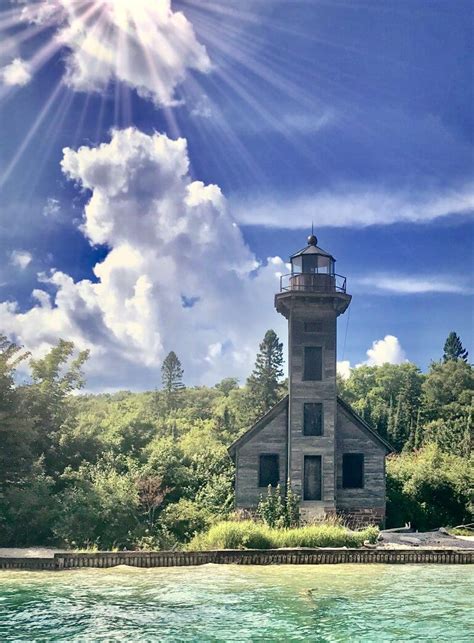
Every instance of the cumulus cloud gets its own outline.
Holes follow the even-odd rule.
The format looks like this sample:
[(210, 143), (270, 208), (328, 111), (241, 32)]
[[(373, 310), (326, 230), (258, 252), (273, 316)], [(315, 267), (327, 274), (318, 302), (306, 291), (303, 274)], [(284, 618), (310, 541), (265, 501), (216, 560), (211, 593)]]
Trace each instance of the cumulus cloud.
[(30, 264), (32, 260), (32, 256), (30, 252), (19, 250), (13, 250), (10, 255), (10, 263), (14, 266), (23, 270)]
[[(386, 335), (384, 338), (373, 341), (372, 346), (366, 351), (367, 359), (363, 362), (356, 364), (354, 368), (358, 368), (362, 366), (381, 366), (386, 363), (393, 364), (400, 364), (407, 361), (405, 352), (402, 347), (398, 338), (392, 335)], [(348, 379), (351, 373), (352, 367), (349, 360), (337, 361), (337, 373), (344, 379)]]
[(443, 293), (464, 294), (471, 294), (472, 290), (462, 277), (458, 276), (447, 277), (447, 276), (428, 275), (424, 276), (412, 276), (389, 274), (379, 274), (366, 277), (353, 278), (352, 282), (357, 285), (367, 286), (374, 289), (374, 292), (383, 292), (402, 295), (409, 294)]
[(350, 377), (351, 369), (350, 361), (348, 360), (337, 361), (337, 372), (342, 378), (343, 379), (347, 379)]
[(91, 244), (105, 244), (110, 249), (106, 257), (94, 267), (95, 279), (76, 282), (67, 274), (57, 271), (39, 277), (44, 284), (33, 292), (37, 304), (23, 313), (14, 302), (0, 304), (0, 327), (17, 336), (30, 350), (41, 351), (61, 337), (73, 340), (79, 348), (91, 348), (92, 356), (88, 374), (93, 386), (151, 388), (158, 383), (161, 361), (169, 350), (176, 350), (184, 365), (188, 382), (214, 383), (231, 372), (246, 377), (263, 333), (271, 326), (282, 335), (286, 323), (273, 309), (273, 296), (278, 287), (278, 274), (287, 271), (283, 261), (277, 256), (260, 266), (244, 241), (219, 187), (191, 180), (186, 141), (158, 134), (148, 135), (131, 128), (112, 132), (111, 141), (95, 147), (65, 148), (61, 168), (67, 177), (89, 193), (81, 228)]
[(29, 4), (23, 8), (23, 19), (32, 23), (58, 27), (56, 37), (58, 45), (67, 49), (66, 64), (66, 83), (77, 91), (102, 91), (110, 81), (118, 81), (126, 84), (144, 98), (151, 100), (158, 105), (173, 105), (176, 86), (184, 81), (189, 70), (195, 70), (205, 73), (211, 70), (211, 63), (205, 48), (197, 39), (191, 24), (182, 12), (171, 10), (171, 0), (160, 0), (154, 3), (147, 0), (81, 0), (75, 3), (68, 0), (44, 0)]
[(12, 62), (0, 69), (0, 79), (5, 86), (24, 86), (29, 83), (32, 77), (31, 70), (29, 63), (20, 58), (15, 58)]
[(371, 186), (362, 189), (349, 186), (341, 186), (330, 192), (322, 191), (312, 195), (296, 196), (289, 201), (284, 198), (269, 198), (257, 200), (236, 202), (234, 206), (236, 217), (241, 223), (248, 225), (261, 225), (277, 228), (307, 228), (308, 221), (314, 220), (316, 227), (360, 227), (401, 222), (421, 223), (449, 215), (472, 215), (474, 211), (474, 184), (470, 184), (457, 189), (422, 192), (396, 192), (382, 191)]
[(367, 350), (367, 356), (368, 358), (363, 364), (370, 366), (380, 366), (386, 363), (395, 364), (400, 364), (406, 361), (406, 356), (404, 351), (401, 346), (398, 338), (392, 335), (386, 335), (383, 339), (375, 340), (372, 345), (372, 347)]

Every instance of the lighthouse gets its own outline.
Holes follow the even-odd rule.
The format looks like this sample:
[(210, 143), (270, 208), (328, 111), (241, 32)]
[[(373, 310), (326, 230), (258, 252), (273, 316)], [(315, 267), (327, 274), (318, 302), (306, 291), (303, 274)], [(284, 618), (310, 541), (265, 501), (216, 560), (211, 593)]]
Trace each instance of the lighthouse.
[(291, 488), (299, 497), (302, 518), (309, 522), (339, 513), (353, 523), (383, 523), (385, 515), (385, 458), (391, 447), (338, 395), (336, 377), (337, 351), (337, 320), (349, 307), (352, 299), (346, 288), (347, 279), (335, 272), (335, 257), (319, 246), (317, 237), (312, 233), (304, 247), (290, 257), (291, 273), (280, 278), (280, 289), (275, 295), (275, 309), (288, 321), (288, 394), (228, 449), (236, 464), (236, 507), (251, 509), (256, 506), (266, 487), (280, 485), (281, 489)]

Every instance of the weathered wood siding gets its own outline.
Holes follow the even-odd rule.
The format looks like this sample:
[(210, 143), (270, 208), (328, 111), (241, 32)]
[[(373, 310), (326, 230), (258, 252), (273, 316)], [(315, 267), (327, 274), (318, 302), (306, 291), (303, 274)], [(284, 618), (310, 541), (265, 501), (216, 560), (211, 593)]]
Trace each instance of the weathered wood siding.
[[(293, 490), (302, 498), (301, 508), (303, 517), (310, 518), (325, 512), (333, 512), (335, 508), (335, 431), (336, 409), (336, 315), (331, 300), (317, 299), (313, 297), (298, 297), (293, 301), (289, 322), (289, 344), (290, 402), (289, 406), (291, 433), (291, 466), (290, 477)], [(304, 483), (304, 459), (305, 455), (319, 455), (322, 459), (322, 501), (303, 501)], [(323, 404), (323, 436), (304, 436), (303, 431), (303, 420), (304, 406), (305, 402), (318, 402)], [(322, 381), (303, 381), (304, 365), (304, 350), (306, 346), (320, 346), (322, 350)], [(305, 331), (305, 322), (316, 323), (316, 332)]]
[(237, 508), (253, 508), (258, 504), (261, 495), (266, 493), (266, 489), (259, 487), (259, 458), (261, 454), (279, 454), (279, 466), (280, 484), (283, 488), (286, 483), (287, 471), (287, 405), (283, 404), (279, 414), (273, 418), (258, 432), (238, 448), (236, 455), (235, 503)]
[[(337, 428), (336, 432), (337, 438), (337, 512), (350, 514), (364, 522), (382, 521), (385, 514), (385, 497), (386, 493), (385, 474), (385, 460), (386, 450), (373, 436), (351, 418), (347, 412), (339, 404), (338, 411)], [(343, 489), (342, 484), (342, 461), (344, 453), (364, 453), (364, 487), (360, 489)], [(365, 515), (368, 520), (363, 520)]]

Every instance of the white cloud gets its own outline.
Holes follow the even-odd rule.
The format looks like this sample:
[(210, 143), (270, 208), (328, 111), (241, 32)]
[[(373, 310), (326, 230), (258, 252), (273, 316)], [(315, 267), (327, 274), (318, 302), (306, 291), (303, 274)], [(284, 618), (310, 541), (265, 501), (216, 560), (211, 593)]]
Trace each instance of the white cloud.
[(189, 70), (210, 71), (211, 63), (205, 48), (197, 40), (192, 26), (183, 13), (171, 10), (171, 0), (161, 0), (154, 2), (147, 0), (102, 0), (98, 2), (59, 0), (45, 0), (25, 6), (23, 10), (23, 19), (33, 23), (59, 27), (55, 38), (59, 45), (69, 50), (66, 59), (66, 83), (77, 91), (103, 91), (110, 81), (123, 82), (144, 98), (151, 100), (157, 105), (171, 105), (175, 102), (174, 95), (176, 87), (184, 81)]
[[(366, 351), (367, 360), (363, 362), (356, 364), (354, 368), (358, 368), (362, 366), (381, 366), (386, 363), (393, 364), (401, 364), (408, 361), (405, 353), (397, 337), (392, 335), (386, 335), (383, 339), (375, 340), (370, 348)], [(344, 379), (349, 379), (352, 368), (349, 360), (337, 361), (337, 373)]]
[(340, 186), (331, 191), (322, 191), (312, 195), (298, 196), (290, 199), (278, 198), (243, 200), (233, 205), (237, 220), (246, 225), (261, 225), (278, 228), (307, 228), (308, 222), (314, 220), (315, 227), (360, 227), (401, 222), (409, 222), (422, 223), (452, 214), (474, 214), (474, 185), (470, 184), (456, 190), (441, 190), (430, 192), (386, 192), (368, 185), (364, 190), (350, 186)]
[(349, 378), (350, 376), (351, 370), (350, 361), (348, 360), (337, 361), (337, 372), (344, 380)]
[(59, 200), (55, 198), (51, 197), (47, 199), (47, 201), (43, 209), (43, 216), (49, 218), (53, 218), (59, 215), (61, 209)]
[(278, 273), (286, 270), (283, 260), (274, 258), (259, 266), (234, 221), (219, 187), (192, 180), (188, 172), (189, 163), (185, 139), (171, 140), (162, 134), (146, 135), (135, 129), (113, 131), (110, 142), (98, 146), (64, 150), (62, 169), (66, 176), (91, 193), (85, 208), (82, 230), (92, 244), (105, 244), (111, 249), (105, 258), (93, 268), (98, 282), (87, 280), (76, 282), (67, 274), (57, 271), (39, 277), (44, 284), (33, 293), (38, 304), (22, 313), (14, 302), (0, 304), (0, 327), (15, 335), (33, 352), (43, 351), (60, 337), (71, 339), (78, 347), (91, 349), (92, 355), (88, 373), (92, 386), (150, 388), (159, 384), (161, 361), (169, 350), (175, 350), (183, 361), (187, 382), (214, 383), (231, 372), (244, 379), (251, 368), (259, 342), (267, 328), (273, 327), (283, 337), (286, 321), (273, 310), (273, 296), (279, 285)]
[(13, 250), (10, 255), (10, 263), (14, 266), (23, 270), (30, 264), (32, 260), (32, 256), (30, 252), (19, 250)]
[(406, 355), (400, 344), (398, 338), (392, 335), (386, 335), (383, 339), (375, 340), (373, 343), (371, 348), (367, 350), (367, 355), (368, 359), (363, 363), (369, 366), (380, 366), (386, 363), (393, 364), (400, 364), (406, 361)]
[(369, 287), (382, 292), (401, 294), (450, 293), (457, 294), (471, 294), (472, 290), (465, 280), (465, 279), (459, 276), (442, 276), (430, 275), (414, 277), (402, 275), (380, 274), (372, 276), (354, 278), (350, 281), (357, 285)]
[(0, 78), (4, 85), (11, 86), (23, 86), (29, 83), (32, 77), (30, 66), (28, 63), (20, 58), (15, 58), (12, 62), (0, 69)]

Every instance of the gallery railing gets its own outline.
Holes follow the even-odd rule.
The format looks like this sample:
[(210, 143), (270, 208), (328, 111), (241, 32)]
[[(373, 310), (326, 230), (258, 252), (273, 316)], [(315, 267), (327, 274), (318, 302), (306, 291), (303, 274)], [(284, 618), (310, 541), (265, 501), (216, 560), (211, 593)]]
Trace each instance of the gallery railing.
[(346, 293), (346, 277), (337, 274), (317, 273), (295, 273), (280, 276), (280, 292), (291, 291), (322, 292), (322, 293), (337, 292)]

